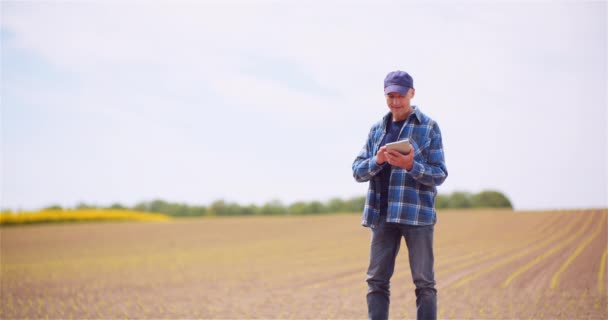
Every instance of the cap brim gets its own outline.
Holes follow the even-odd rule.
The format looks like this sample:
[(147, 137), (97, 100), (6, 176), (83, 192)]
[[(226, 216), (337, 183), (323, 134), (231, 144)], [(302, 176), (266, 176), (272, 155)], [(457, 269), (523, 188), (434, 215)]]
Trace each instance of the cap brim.
[(398, 93), (402, 95), (406, 95), (409, 89), (410, 88), (398, 85), (390, 85), (384, 88), (384, 92), (385, 94), (394, 93)]

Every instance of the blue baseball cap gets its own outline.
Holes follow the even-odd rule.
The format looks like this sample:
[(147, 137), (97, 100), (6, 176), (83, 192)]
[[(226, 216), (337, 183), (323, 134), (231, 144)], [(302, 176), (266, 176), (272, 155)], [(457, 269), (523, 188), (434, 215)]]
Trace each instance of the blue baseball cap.
[(393, 71), (389, 73), (384, 80), (384, 93), (387, 94), (394, 92), (404, 95), (407, 94), (408, 90), (413, 87), (413, 79), (407, 72), (398, 70), (397, 71)]

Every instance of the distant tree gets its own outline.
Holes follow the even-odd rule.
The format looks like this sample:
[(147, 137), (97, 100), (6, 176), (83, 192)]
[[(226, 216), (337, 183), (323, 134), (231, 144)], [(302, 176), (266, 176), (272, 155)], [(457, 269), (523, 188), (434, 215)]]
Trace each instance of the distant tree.
[(437, 194), (435, 198), (435, 206), (437, 209), (441, 209), (448, 208), (449, 206), (450, 197), (449, 195)]
[(366, 200), (366, 196), (362, 196), (358, 197), (354, 197), (350, 199), (347, 201), (349, 210), (347, 211), (352, 212), (359, 212), (363, 211), (365, 204)]
[[(161, 213), (174, 216), (209, 216), (213, 215), (222, 216), (251, 215), (293, 215), (316, 214), (347, 212), (362, 212), (366, 201), (365, 195), (348, 199), (332, 198), (326, 202), (314, 201), (307, 202), (299, 201), (287, 206), (277, 200), (273, 200), (259, 207), (253, 204), (242, 206), (235, 202), (227, 202), (222, 199), (214, 201), (209, 207), (203, 206), (192, 206), (182, 203), (169, 202), (159, 199), (148, 202), (140, 202), (130, 209), (137, 211)], [(438, 194), (435, 198), (435, 207), (439, 209), (448, 208), (469, 208), (474, 207), (503, 208), (513, 208), (510, 200), (501, 192), (493, 190), (485, 190), (476, 194), (461, 191), (457, 191), (450, 194)], [(85, 209), (104, 208), (99, 206), (90, 205), (81, 202), (76, 205), (76, 209)], [(110, 209), (129, 209), (119, 203), (115, 203), (105, 208)], [(59, 204), (43, 208), (47, 210), (65, 210)]]
[(222, 215), (223, 212), (226, 205), (226, 202), (222, 199), (212, 202), (211, 205), (209, 207), (209, 214), (212, 215), (216, 216), (217, 215)]
[(326, 205), (325, 205), (327, 212), (333, 213), (346, 212), (350, 211), (347, 202), (339, 198), (333, 198), (328, 201)]
[(325, 205), (319, 201), (313, 201), (309, 203), (308, 204), (307, 209), (305, 213), (310, 214), (315, 214), (326, 213), (327, 211), (327, 209)]
[(82, 210), (98, 209), (97, 208), (97, 206), (93, 205), (86, 204), (86, 203), (81, 202), (76, 205), (75, 209)]
[(137, 203), (134, 207), (133, 205), (132, 210), (137, 211), (146, 212), (150, 211), (148, 207), (148, 203), (146, 202), (139, 202), (141, 203)]
[(234, 202), (230, 202), (226, 207), (226, 211), (227, 215), (242, 215), (243, 211), (241, 206), (238, 203)]
[(453, 192), (449, 197), (448, 204), (448, 208), (470, 208), (472, 205), (472, 197), (470, 193), (457, 191), (458, 192)]
[(117, 210), (123, 210), (128, 208), (119, 203), (115, 203), (113, 204), (112, 205), (108, 207), (108, 209)]
[(278, 200), (273, 200), (265, 204), (260, 208), (260, 212), (261, 214), (274, 215), (283, 215), (288, 213), (288, 209)]
[(207, 214), (207, 208), (204, 206), (191, 206), (190, 208), (189, 206), (188, 215), (191, 216), (203, 216)]
[(59, 205), (53, 205), (43, 208), (43, 210), (63, 210), (63, 207)]
[(241, 207), (240, 210), (242, 215), (254, 215), (258, 214), (260, 209), (255, 205), (253, 204), (249, 204), (251, 205)]
[(212, 203), (210, 207), (210, 215), (226, 216), (241, 215), (241, 209), (239, 205), (235, 203), (229, 203), (222, 199), (221, 200), (217, 200)]
[(492, 190), (487, 190), (476, 194), (472, 196), (472, 207), (495, 208), (512, 208), (512, 205), (509, 199), (502, 193), (498, 191)]
[(308, 205), (306, 202), (299, 201), (292, 204), (288, 207), (288, 214), (295, 215), (299, 215), (307, 213)]
[(168, 213), (169, 209), (168, 211), (169, 203), (163, 200), (157, 199), (147, 204), (147, 210), (145, 210), (151, 212), (164, 213)]
[(168, 213), (173, 216), (185, 216), (189, 215), (189, 208), (188, 206), (184, 204), (174, 203), (169, 203), (168, 208)]

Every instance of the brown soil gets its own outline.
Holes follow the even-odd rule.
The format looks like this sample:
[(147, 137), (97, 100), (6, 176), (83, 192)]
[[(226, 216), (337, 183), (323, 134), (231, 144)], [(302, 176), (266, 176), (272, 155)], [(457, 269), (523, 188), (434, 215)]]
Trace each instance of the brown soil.
[[(365, 273), (369, 257), (369, 230), (360, 227), (358, 215), (331, 215), (314, 217), (250, 217), (176, 220), (164, 223), (120, 222), (39, 225), (0, 228), (1, 274), (0, 319), (41, 318), (81, 319), (152, 318), (276, 318), (317, 319), (322, 318), (363, 319), (367, 318)], [(598, 279), (602, 255), (607, 245), (608, 229), (601, 215), (608, 216), (608, 210), (567, 212), (514, 212), (501, 210), (441, 211), (435, 235), (436, 270), (440, 319), (608, 319), (606, 287), (600, 295)], [(391, 319), (415, 319), (415, 295), (409, 271), (406, 245), (402, 245), (392, 283)], [(497, 264), (572, 226), (566, 238), (580, 229), (592, 213), (592, 222), (581, 235), (520, 275), (504, 288), (500, 285), (512, 273), (560, 243), (556, 240), (493, 268)], [(556, 289), (550, 289), (552, 277), (592, 234), (599, 224), (600, 232), (573, 260), (561, 274)], [(462, 286), (455, 285), (475, 273), (479, 275)], [(608, 271), (604, 270), (603, 280), (608, 281)]]

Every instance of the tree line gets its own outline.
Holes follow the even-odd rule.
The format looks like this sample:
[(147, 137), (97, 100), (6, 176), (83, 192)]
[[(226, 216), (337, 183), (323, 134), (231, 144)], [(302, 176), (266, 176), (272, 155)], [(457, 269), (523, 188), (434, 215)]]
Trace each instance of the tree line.
[[(362, 212), (365, 202), (365, 196), (346, 199), (334, 198), (325, 202), (317, 201), (301, 201), (286, 205), (276, 199), (261, 205), (241, 205), (235, 202), (230, 202), (223, 200), (217, 200), (207, 206), (188, 205), (183, 203), (169, 202), (160, 199), (142, 202), (130, 207), (117, 203), (104, 207), (80, 203), (73, 209), (125, 209), (146, 212), (161, 213), (173, 216), (231, 216), (254, 215), (299, 215), (333, 213), (343, 213)], [(458, 191), (448, 194), (438, 194), (435, 200), (436, 209), (463, 208), (513, 208), (510, 201), (501, 191), (487, 190), (475, 194), (467, 192)], [(56, 210), (69, 209), (56, 205), (44, 209)]]

